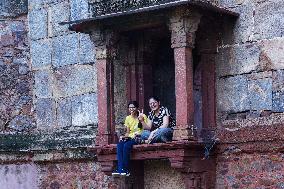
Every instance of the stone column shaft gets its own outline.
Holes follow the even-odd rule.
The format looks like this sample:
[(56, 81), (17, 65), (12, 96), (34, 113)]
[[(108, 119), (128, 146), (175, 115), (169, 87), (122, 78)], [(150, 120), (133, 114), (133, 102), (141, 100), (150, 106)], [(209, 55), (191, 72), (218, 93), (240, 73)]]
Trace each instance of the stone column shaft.
[(195, 32), (197, 31), (199, 22), (201, 17), (199, 13), (189, 9), (186, 7), (176, 9), (171, 16), (170, 21), (171, 39), (172, 45), (171, 45), (174, 50), (175, 70), (175, 82), (176, 104), (176, 128), (174, 131), (173, 140), (196, 140), (194, 122), (194, 111), (193, 88), (193, 64), (192, 49), (194, 48), (195, 36)]

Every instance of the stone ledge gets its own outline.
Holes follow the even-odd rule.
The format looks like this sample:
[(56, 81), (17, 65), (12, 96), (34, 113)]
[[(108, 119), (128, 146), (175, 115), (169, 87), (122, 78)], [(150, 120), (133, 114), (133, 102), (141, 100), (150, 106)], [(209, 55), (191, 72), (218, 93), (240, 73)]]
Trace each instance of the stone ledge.
[(43, 163), (50, 162), (63, 162), (66, 160), (70, 161), (75, 160), (85, 160), (87, 159), (92, 160), (96, 160), (96, 155), (92, 153), (86, 148), (68, 148), (70, 149), (58, 150), (43, 150), (29, 151), (9, 152), (1, 152), (0, 155), (0, 164), (3, 164), (25, 162)]
[[(162, 159), (168, 159), (170, 162), (172, 167), (182, 172), (205, 172), (209, 170), (214, 168), (214, 163), (215, 159), (214, 155), (209, 159), (203, 160), (204, 152), (204, 145), (202, 142), (190, 141), (175, 141), (173, 142), (165, 143), (149, 144), (135, 145), (132, 151), (131, 160), (139, 160)], [(116, 147), (115, 143), (110, 145), (101, 146), (97, 146), (94, 148), (90, 148), (90, 151), (96, 152), (98, 161), (101, 163), (103, 172), (109, 175), (113, 171), (116, 158)]]

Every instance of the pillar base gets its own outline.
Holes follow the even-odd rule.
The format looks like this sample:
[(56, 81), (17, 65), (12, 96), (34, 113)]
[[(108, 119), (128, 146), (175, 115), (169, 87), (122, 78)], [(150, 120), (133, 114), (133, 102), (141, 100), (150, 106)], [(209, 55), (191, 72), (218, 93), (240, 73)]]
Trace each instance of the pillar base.
[(180, 127), (182, 126), (180, 126), (174, 129), (173, 136), (173, 141), (179, 141), (184, 140), (193, 141), (197, 141), (198, 139), (197, 140), (196, 130), (194, 126), (193, 125), (189, 127), (187, 126)]

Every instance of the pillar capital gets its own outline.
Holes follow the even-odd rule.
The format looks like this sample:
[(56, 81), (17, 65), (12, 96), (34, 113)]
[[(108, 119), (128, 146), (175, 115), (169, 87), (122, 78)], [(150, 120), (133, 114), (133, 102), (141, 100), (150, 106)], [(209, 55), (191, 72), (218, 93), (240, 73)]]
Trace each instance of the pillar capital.
[(169, 22), (169, 26), (171, 33), (171, 47), (174, 48), (187, 47), (194, 48), (195, 40), (195, 32), (197, 31), (199, 23), (200, 23), (201, 15), (200, 13), (187, 7), (185, 8), (178, 8), (174, 10), (170, 16)]
[(117, 56), (117, 46), (119, 38), (118, 37), (118, 33), (115, 32), (115, 31), (99, 29), (95, 29), (91, 34), (91, 38), (95, 46), (96, 56), (96, 60), (103, 59), (115, 59)]

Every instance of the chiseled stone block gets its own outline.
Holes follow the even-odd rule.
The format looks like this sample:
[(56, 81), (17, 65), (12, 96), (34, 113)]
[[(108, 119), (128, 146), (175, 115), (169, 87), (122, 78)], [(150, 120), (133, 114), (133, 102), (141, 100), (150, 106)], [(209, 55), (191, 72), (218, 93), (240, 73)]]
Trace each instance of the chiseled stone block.
[(232, 77), (221, 79), (220, 78), (217, 82), (217, 103), (218, 111), (221, 112), (240, 112), (244, 111), (249, 110), (250, 106), (249, 107), (248, 90), (248, 81), (246, 77), (247, 76), (241, 75), (239, 76)]
[(264, 78), (260, 79), (254, 80), (249, 80), (248, 85), (249, 93), (250, 109), (253, 110), (271, 110), (272, 108), (272, 78)]
[(85, 34), (80, 34), (80, 63), (86, 63), (95, 62), (95, 48), (93, 42), (91, 40), (89, 35)]
[(97, 124), (98, 118), (97, 96), (97, 94), (95, 93), (89, 93), (91, 94), (86, 94), (79, 96), (74, 96), (72, 99), (72, 125), (75, 126), (81, 126), (93, 124)]
[(49, 98), (45, 99), (41, 98), (43, 99), (37, 99), (37, 101), (35, 105), (36, 109), (36, 115), (37, 127), (40, 129), (49, 129), (53, 127), (54, 127), (55, 123), (56, 109), (55, 101), (54, 100)]
[(47, 37), (47, 19), (48, 21), (47, 14), (47, 10), (42, 8), (43, 9), (39, 9), (31, 10), (28, 15), (29, 19), (29, 26), (30, 38), (33, 40), (39, 39)]
[(59, 99), (57, 103), (57, 125), (60, 127), (64, 127), (71, 126), (72, 115), (71, 100), (70, 98), (67, 98), (63, 99)]
[(56, 36), (62, 33), (70, 31), (68, 29), (68, 24), (64, 25), (59, 25), (60, 22), (69, 21), (69, 16), (70, 12), (69, 7), (67, 3), (64, 2), (62, 3), (55, 4), (50, 7), (51, 20), (49, 25), (51, 33), (50, 35), (52, 36)]
[(260, 43), (261, 52), (260, 59), (260, 65), (262, 70), (269, 70), (274, 69), (272, 70), (284, 69), (284, 38), (277, 38), (275, 39), (269, 40), (265, 40)]
[(97, 85), (96, 80), (97, 77), (96, 72), (95, 65), (75, 65), (73, 66), (66, 66), (59, 69), (54, 72), (54, 80), (55, 78), (54, 87), (54, 96), (57, 97), (69, 97), (74, 95), (78, 95), (91, 92), (95, 92), (97, 87), (95, 86)]
[(255, 20), (255, 24), (254, 37), (256, 40), (265, 39), (272, 39), (270, 38), (280, 37), (284, 36), (284, 32), (283, 28), (284, 22), (283, 16), (284, 18), (284, 5), (283, 0), (275, 0), (271, 1), (266, 1), (262, 3), (259, 3), (256, 7), (254, 18)]
[(52, 75), (49, 70), (45, 70), (43, 71), (36, 71), (35, 73), (35, 77), (34, 92), (35, 96), (39, 98), (48, 98), (52, 97)]
[(273, 112), (284, 112), (284, 91), (274, 91), (272, 92), (273, 102), (273, 109), (272, 107)]
[(283, 91), (284, 93), (284, 70), (275, 70), (277, 71), (273, 71), (273, 83), (272, 90), (275, 91)]
[(79, 46), (79, 41), (77, 32), (69, 35), (56, 37), (51, 40), (53, 40), (52, 44), (53, 50), (53, 55), (52, 64), (56, 67), (64, 66), (66, 65), (75, 64), (79, 62), (78, 56)]
[(31, 41), (31, 57), (32, 65), (33, 69), (36, 69), (51, 65), (51, 48), (49, 40), (40, 40), (38, 41)]
[(217, 56), (217, 60), (216, 66), (217, 64), (216, 72), (217, 70), (217, 76), (225, 76), (238, 74), (249, 73), (252, 71), (257, 70), (259, 65), (259, 61), (260, 49), (257, 43), (252, 43), (254, 44), (247, 44), (230, 47), (228, 47), (220, 48)]
[(77, 20), (89, 18), (88, 7), (88, 0), (70, 0), (70, 5), (71, 11), (70, 9), (71, 15), (71, 19), (69, 20)]

